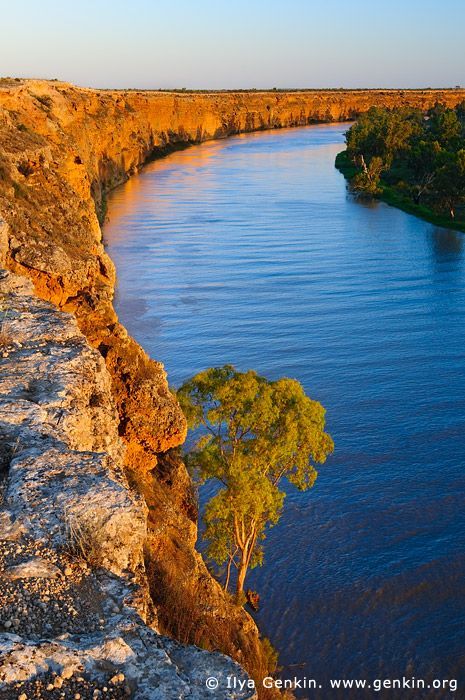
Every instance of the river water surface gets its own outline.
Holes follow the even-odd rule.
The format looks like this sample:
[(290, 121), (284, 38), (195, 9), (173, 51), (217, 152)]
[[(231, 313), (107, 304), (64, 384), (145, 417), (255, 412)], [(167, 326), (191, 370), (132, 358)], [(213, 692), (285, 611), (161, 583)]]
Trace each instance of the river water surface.
[[(465, 603), (463, 592), (465, 565), (465, 322), (465, 266), (463, 234), (438, 228), (383, 204), (361, 204), (348, 196), (344, 179), (334, 168), (334, 156), (342, 148), (345, 125), (326, 125), (236, 137), (191, 148), (154, 163), (111, 195), (105, 241), (118, 270), (117, 308), (121, 321), (154, 358), (163, 361), (174, 386), (205, 367), (231, 362), (242, 370), (252, 368), (272, 379), (286, 374), (302, 382), (308, 394), (327, 407), (327, 423), (336, 445), (335, 453), (322, 468), (313, 491), (301, 494), (289, 488), (284, 516), (267, 538), (265, 566), (251, 573), (248, 583), (261, 594), (260, 627), (279, 650), (284, 675), (315, 678), (324, 684), (330, 678), (397, 678), (403, 675), (430, 678), (462, 678), (462, 690), (454, 697), (464, 697)], [(388, 697), (438, 697), (432, 693), (408, 692)], [(336, 697), (324, 689), (317, 697)]]

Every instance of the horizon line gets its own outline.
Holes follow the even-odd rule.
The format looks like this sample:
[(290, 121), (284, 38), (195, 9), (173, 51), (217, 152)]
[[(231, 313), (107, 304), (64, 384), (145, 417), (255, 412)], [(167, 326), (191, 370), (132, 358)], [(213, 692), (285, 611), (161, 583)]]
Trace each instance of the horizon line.
[(0, 83), (8, 81), (14, 82), (31, 81), (65, 84), (83, 89), (107, 91), (130, 91), (153, 92), (182, 93), (196, 93), (273, 92), (319, 92), (323, 91), (332, 92), (355, 92), (378, 91), (394, 91), (398, 92), (417, 91), (465, 91), (465, 86), (460, 85), (450, 86), (386, 87), (382, 86), (372, 87), (346, 87), (342, 86), (334, 87), (260, 87), (211, 88), (175, 87), (95, 87), (81, 84), (59, 78), (14, 76), (0, 76)]

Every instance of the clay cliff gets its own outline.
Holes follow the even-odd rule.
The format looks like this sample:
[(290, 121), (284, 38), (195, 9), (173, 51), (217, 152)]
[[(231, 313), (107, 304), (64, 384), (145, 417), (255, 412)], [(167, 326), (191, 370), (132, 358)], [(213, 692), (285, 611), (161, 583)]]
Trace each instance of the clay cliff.
[[(73, 429), (79, 433), (79, 445), (68, 444), (74, 450), (104, 453), (120, 464), (118, 482), (130, 500), (140, 504), (136, 521), (143, 520), (143, 531), (134, 547), (134, 571), (143, 597), (146, 622), (177, 639), (229, 653), (257, 677), (268, 671), (271, 662), (250, 616), (232, 604), (209, 573), (196, 549), (197, 513), (191, 482), (177, 450), (187, 435), (185, 419), (169, 388), (162, 364), (149, 358), (119, 323), (112, 305), (115, 280), (114, 266), (103, 248), (101, 226), (105, 213), (105, 194), (139, 170), (148, 160), (193, 143), (249, 131), (351, 119), (372, 105), (395, 106), (407, 104), (426, 109), (438, 100), (452, 106), (465, 99), (465, 91), (331, 91), (178, 93), (131, 91), (100, 91), (80, 88), (54, 81), (0, 80), (0, 266), (31, 280), (36, 297), (73, 316), (82, 338), (92, 349), (95, 371), (106, 378), (106, 390), (89, 395), (86, 407), (75, 415)], [(25, 403), (24, 421), (37, 403), (35, 389), (12, 394)], [(40, 396), (47, 395), (47, 372), (47, 366), (41, 376)], [(100, 425), (104, 411), (114, 427), (110, 433)], [(37, 473), (49, 480), (45, 466), (55, 460), (48, 456)], [(4, 461), (10, 483), (14, 453)], [(102, 465), (96, 471), (109, 478)], [(26, 496), (21, 507), (29, 508)]]

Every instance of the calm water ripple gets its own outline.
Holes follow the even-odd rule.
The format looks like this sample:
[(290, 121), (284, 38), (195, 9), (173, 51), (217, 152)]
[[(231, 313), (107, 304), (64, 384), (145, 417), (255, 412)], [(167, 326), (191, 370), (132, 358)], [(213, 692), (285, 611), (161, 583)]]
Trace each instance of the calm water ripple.
[(337, 451), (321, 470), (315, 488), (305, 495), (289, 489), (285, 516), (268, 537), (265, 566), (251, 574), (249, 583), (261, 593), (263, 605), (258, 617), (262, 630), (280, 650), (284, 673), (314, 678), (428, 676), (465, 678), (465, 599), (463, 593), (465, 562), (464, 460), (465, 454), (465, 270), (463, 234), (437, 228), (386, 205), (356, 203), (347, 194), (344, 180), (334, 167), (334, 159), (343, 142), (344, 125), (330, 125), (252, 135), (204, 144), (154, 163), (111, 196), (105, 240), (118, 272), (117, 310), (123, 323), (154, 357), (164, 362), (173, 385), (206, 367), (231, 362), (241, 369), (253, 368), (271, 378), (287, 375), (301, 380), (309, 394), (324, 404)]

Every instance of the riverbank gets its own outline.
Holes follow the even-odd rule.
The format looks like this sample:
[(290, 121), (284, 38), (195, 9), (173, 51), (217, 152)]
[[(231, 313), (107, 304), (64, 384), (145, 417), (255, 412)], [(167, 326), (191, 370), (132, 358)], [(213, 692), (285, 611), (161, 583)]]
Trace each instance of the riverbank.
[[(452, 219), (446, 216), (438, 214), (424, 206), (415, 204), (410, 198), (404, 196), (395, 188), (387, 185), (381, 182), (379, 186), (379, 193), (372, 197), (378, 199), (407, 213), (416, 216), (437, 226), (454, 230), (465, 232), (465, 220)], [(350, 160), (345, 150), (337, 154), (335, 161), (335, 166), (344, 176), (349, 183), (361, 170), (356, 167)]]

